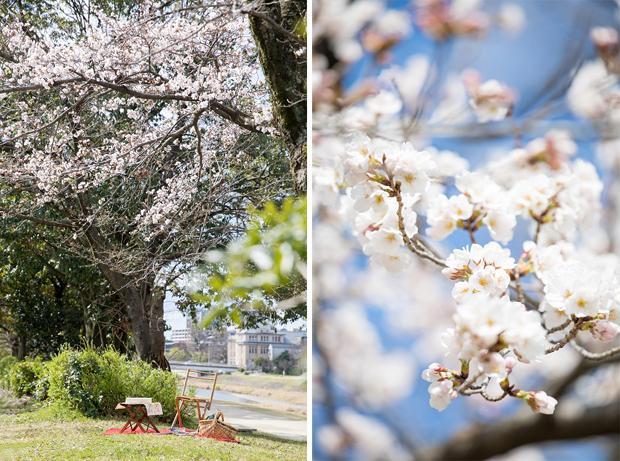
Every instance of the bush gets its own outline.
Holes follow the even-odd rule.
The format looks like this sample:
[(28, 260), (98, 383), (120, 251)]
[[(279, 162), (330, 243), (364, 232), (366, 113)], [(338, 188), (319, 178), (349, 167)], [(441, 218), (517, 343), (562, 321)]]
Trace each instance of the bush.
[(103, 395), (101, 387), (106, 385), (101, 364), (101, 357), (96, 351), (89, 349), (82, 351), (76, 351), (65, 349), (48, 363), (48, 374), (49, 384), (48, 395), (51, 401), (63, 403), (87, 416), (95, 416), (101, 414), (109, 414), (103, 406)]
[(8, 374), (9, 388), (19, 397), (26, 395), (33, 396), (35, 395), (39, 381), (43, 378), (45, 371), (45, 364), (39, 359), (27, 359), (20, 362), (15, 362), (10, 368)]
[(50, 401), (63, 404), (78, 411), (87, 416), (105, 416), (114, 414), (115, 405), (127, 397), (149, 397), (162, 404), (164, 417), (171, 418), (174, 414), (174, 401), (176, 393), (176, 375), (166, 371), (154, 369), (144, 361), (133, 361), (113, 350), (107, 350), (102, 353), (93, 349), (87, 349), (80, 351), (65, 349), (51, 360), (47, 365), (49, 385), (48, 394)]
[(17, 362), (17, 358), (9, 355), (0, 357), (0, 387), (6, 388), (10, 388), (9, 377), (9, 372), (13, 365)]
[(175, 399), (177, 392), (177, 377), (175, 373), (153, 368), (147, 363), (143, 361), (131, 361), (127, 370), (128, 372), (127, 378), (124, 382), (127, 389), (125, 396), (150, 397), (155, 401), (161, 403), (164, 416), (171, 419), (175, 413)]
[(253, 361), (254, 367), (265, 373), (269, 373), (273, 372), (274, 368), (272, 361), (267, 358), (263, 357), (256, 357)]

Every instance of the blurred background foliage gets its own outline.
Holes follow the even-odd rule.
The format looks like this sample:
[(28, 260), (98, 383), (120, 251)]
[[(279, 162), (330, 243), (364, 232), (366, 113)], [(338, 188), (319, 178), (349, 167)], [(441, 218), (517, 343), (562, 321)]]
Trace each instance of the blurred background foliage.
[(197, 275), (205, 278), (206, 282), (192, 294), (193, 300), (211, 308), (203, 323), (203, 327), (216, 323), (234, 324), (240, 327), (249, 328), (268, 321), (284, 323), (306, 317), (307, 216), (306, 197), (285, 199), (281, 204), (270, 202), (261, 209), (250, 210), (251, 218), (245, 236), (231, 243), (225, 249), (207, 253), (207, 261)]

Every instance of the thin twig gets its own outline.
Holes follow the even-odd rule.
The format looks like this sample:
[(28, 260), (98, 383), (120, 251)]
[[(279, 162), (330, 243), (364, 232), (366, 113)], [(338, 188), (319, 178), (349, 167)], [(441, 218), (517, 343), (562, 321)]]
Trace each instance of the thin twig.
[(573, 327), (564, 338), (556, 341), (549, 341), (554, 345), (547, 349), (545, 353), (548, 354), (555, 352), (561, 349), (574, 339), (579, 331), (582, 323), (579, 318)]
[(547, 334), (551, 334), (565, 329), (567, 327), (572, 323), (572, 319), (570, 318), (566, 320), (566, 321), (559, 325), (555, 327), (551, 328), (547, 328), (546, 325), (543, 325), (547, 331)]
[(477, 379), (481, 377), (483, 373), (479, 371), (479, 372), (469, 376), (456, 390), (457, 393), (461, 393), (469, 388), (474, 384)]
[(404, 222), (403, 211), (404, 206), (401, 194), (400, 193), (400, 185), (392, 180), (391, 181), (393, 185), (392, 189), (398, 204), (397, 214), (399, 230), (405, 244), (408, 249), (417, 255), (432, 262), (441, 267), (446, 267), (446, 262), (442, 259), (437, 257), (421, 245), (422, 245), (421, 241), (416, 242), (407, 235)]

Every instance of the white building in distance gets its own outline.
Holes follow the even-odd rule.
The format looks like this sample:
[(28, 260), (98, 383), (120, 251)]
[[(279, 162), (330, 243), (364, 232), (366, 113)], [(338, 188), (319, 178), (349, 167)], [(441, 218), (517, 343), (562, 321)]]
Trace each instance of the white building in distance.
[(305, 352), (307, 337), (307, 332), (301, 329), (292, 331), (284, 330), (275, 331), (273, 327), (263, 327), (258, 329), (242, 330), (229, 333), (227, 350), (228, 354), (228, 364), (233, 365), (239, 368), (250, 369), (255, 368), (255, 359), (262, 358), (273, 360), (286, 351), (293, 357), (298, 358)]
[(169, 337), (171, 342), (176, 343), (188, 343), (192, 341), (192, 332), (191, 328), (185, 328), (181, 329), (175, 329), (170, 331)]

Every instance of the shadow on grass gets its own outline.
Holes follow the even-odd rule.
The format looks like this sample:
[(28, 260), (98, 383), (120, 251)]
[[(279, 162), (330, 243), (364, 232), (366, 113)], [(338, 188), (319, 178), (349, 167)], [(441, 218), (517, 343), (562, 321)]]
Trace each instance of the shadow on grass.
[(18, 398), (10, 391), (0, 388), (0, 415), (14, 415), (34, 410), (33, 409), (33, 405), (31, 399), (24, 397)]

